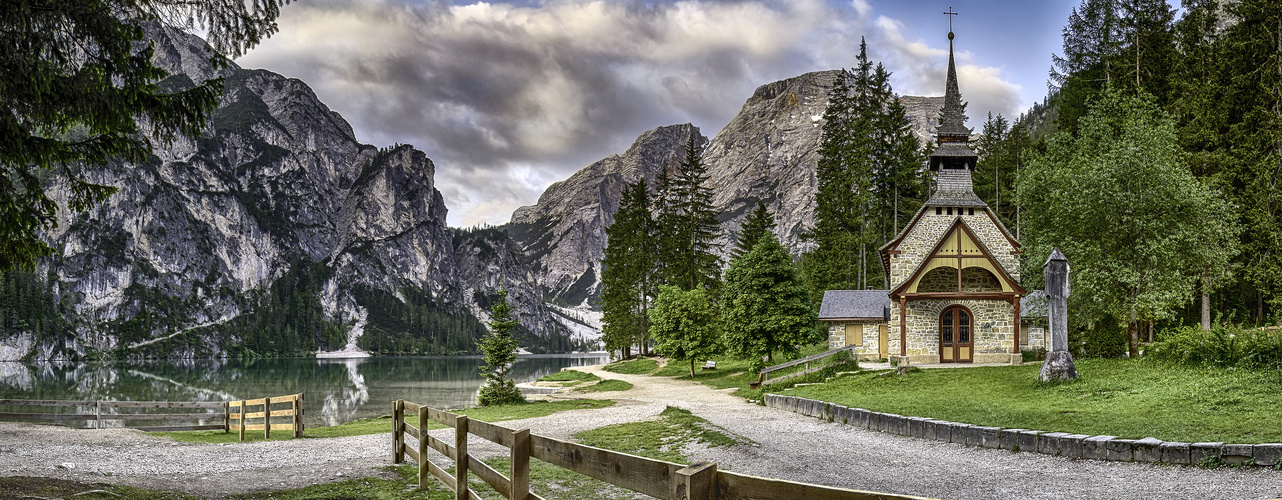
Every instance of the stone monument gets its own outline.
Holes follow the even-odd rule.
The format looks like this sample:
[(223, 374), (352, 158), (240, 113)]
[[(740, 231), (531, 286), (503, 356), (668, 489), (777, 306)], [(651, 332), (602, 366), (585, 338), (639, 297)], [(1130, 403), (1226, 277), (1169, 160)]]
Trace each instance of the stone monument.
[(1078, 375), (1071, 355), (1068, 351), (1067, 300), (1070, 294), (1069, 263), (1060, 250), (1056, 247), (1044, 265), (1044, 275), (1045, 293), (1048, 300), (1049, 332), (1049, 346), (1045, 361), (1038, 377), (1042, 381), (1063, 381), (1076, 379)]

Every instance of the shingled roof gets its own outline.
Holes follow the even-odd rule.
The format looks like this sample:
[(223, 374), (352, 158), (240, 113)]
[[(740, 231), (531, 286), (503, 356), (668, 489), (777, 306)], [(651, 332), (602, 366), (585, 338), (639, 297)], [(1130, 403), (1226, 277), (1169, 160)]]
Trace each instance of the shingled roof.
[(885, 320), (886, 311), (892, 305), (887, 290), (827, 290), (824, 295), (818, 315), (818, 320), (868, 319)]

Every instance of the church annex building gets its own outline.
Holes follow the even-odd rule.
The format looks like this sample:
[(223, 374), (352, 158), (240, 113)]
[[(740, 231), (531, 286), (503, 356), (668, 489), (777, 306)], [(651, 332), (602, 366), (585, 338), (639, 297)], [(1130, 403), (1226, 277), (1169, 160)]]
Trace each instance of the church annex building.
[(936, 173), (936, 190), (898, 235), (879, 249), (883, 270), (889, 279), (889, 290), (827, 290), (818, 317), (828, 323), (830, 348), (853, 345), (860, 360), (890, 359), (902, 365), (933, 363), (1020, 363), (1022, 348), (1045, 348), (1044, 309), (1041, 300), (1034, 300), (1035, 311), (1021, 310), (1022, 302), (1030, 292), (1020, 285), (1019, 264), (1021, 246), (984, 201), (974, 194), (971, 179), (978, 158), (970, 146), (970, 130), (965, 126), (952, 51), (953, 34), (949, 32), (950, 50), (945, 100), (937, 133), (937, 147), (930, 158), (929, 169)]

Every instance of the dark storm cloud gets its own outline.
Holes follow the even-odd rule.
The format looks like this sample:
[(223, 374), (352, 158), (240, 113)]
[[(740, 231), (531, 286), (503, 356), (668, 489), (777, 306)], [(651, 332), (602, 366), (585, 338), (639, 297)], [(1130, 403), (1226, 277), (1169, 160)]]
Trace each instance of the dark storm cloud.
[(390, 0), (327, 0), (292, 4), (281, 14), (281, 32), (239, 61), (243, 66), (267, 68), (306, 81), (326, 103), (350, 121), (361, 140), (375, 144), (410, 143), (422, 149), (437, 163), (437, 182), (451, 210), (450, 223), (460, 225), (505, 221), (515, 207), (533, 203), (544, 188), (590, 162), (626, 148), (639, 133), (658, 126), (691, 121), (710, 137), (734, 115), (756, 86), (811, 71), (850, 65), (859, 35), (873, 28), (865, 3), (837, 9), (821, 1), (660, 2), (548, 1), (532, 7), (503, 4), (450, 5), (438, 2), (413, 5)]

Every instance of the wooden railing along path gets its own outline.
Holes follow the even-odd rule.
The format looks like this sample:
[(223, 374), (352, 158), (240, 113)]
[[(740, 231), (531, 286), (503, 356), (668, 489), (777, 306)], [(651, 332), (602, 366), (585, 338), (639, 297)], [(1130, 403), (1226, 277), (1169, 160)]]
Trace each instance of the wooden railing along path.
[[(401, 400), (393, 401), (392, 461), (400, 464), (407, 456), (419, 465), (419, 489), (427, 489), (433, 476), (454, 493), (456, 500), (481, 499), (467, 484), (468, 473), (474, 474), (508, 500), (543, 500), (540, 496), (530, 491), (530, 458), (536, 459), (623, 488), (659, 499), (688, 500), (746, 499), (761, 500), (870, 500), (921, 499), (916, 497), (837, 488), (752, 476), (719, 470), (715, 463), (701, 462), (689, 466), (631, 455), (531, 434), (528, 429), (515, 430)], [(467, 453), (467, 438), (469, 433), (510, 449), (510, 466), (507, 476)], [(431, 421), (454, 429), (454, 438), (452, 444), (429, 435), (426, 429)], [(453, 461), (455, 474), (450, 474), (427, 458), (429, 448)]]
[[(94, 428), (103, 428), (103, 421), (121, 421), (122, 426), (147, 431), (182, 431), (209, 430), (238, 431), (243, 442), (245, 430), (262, 430), (268, 439), (272, 430), (291, 430), (295, 437), (301, 437), (304, 427), (302, 421), (303, 411), (301, 406), (303, 393), (291, 395), (249, 400), (218, 402), (183, 402), (28, 400), (8, 399), (0, 400), (0, 406), (42, 408), (72, 408), (71, 412), (0, 412), (0, 420), (63, 422), (84, 422)], [(122, 425), (126, 422), (191, 421), (186, 425), (166, 425), (152, 426)], [(270, 406), (288, 404), (290, 408), (272, 410)], [(166, 413), (150, 413), (146, 410), (171, 410)], [(82, 408), (91, 409), (92, 413), (80, 413)], [(248, 421), (262, 421), (252, 425)], [(188, 410), (176, 413), (172, 410)], [(217, 424), (201, 423), (212, 421)]]
[[(817, 366), (812, 368), (811, 363), (817, 360), (843, 352), (848, 352), (858, 347), (854, 344), (816, 354), (792, 361), (772, 366), (762, 370), (758, 384), (763, 385), (767, 385), (780, 382), (820, 371), (836, 363), (830, 363)], [(771, 379), (768, 378), (769, 373), (799, 365), (805, 364), (805, 369)]]

